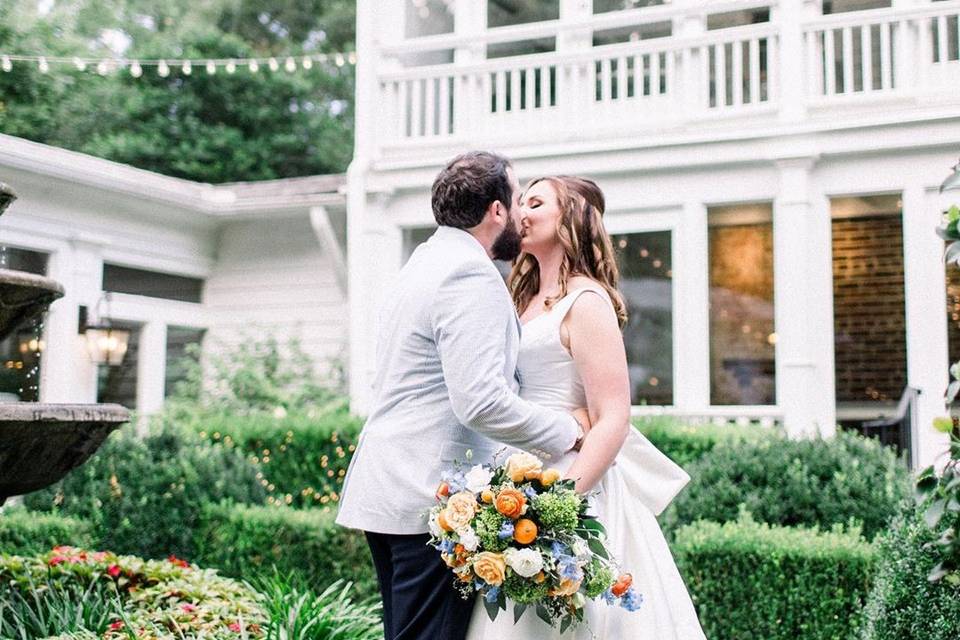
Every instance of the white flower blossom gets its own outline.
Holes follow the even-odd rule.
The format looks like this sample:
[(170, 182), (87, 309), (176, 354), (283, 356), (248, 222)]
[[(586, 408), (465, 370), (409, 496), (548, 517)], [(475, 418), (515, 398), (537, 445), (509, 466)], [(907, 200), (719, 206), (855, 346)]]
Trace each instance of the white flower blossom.
[(540, 553), (536, 549), (530, 548), (520, 549), (508, 548), (504, 553), (505, 561), (516, 573), (522, 577), (527, 578), (533, 577), (543, 569), (543, 559)]
[(466, 486), (467, 490), (474, 493), (478, 493), (488, 488), (493, 476), (492, 472), (481, 465), (474, 465), (471, 469), (465, 476)]
[(431, 514), (428, 521), (428, 525), (431, 535), (435, 538), (440, 538), (443, 534), (443, 530), (440, 526), (438, 522), (438, 512), (432, 513)]
[(479, 545), (479, 539), (474, 530), (470, 527), (465, 527), (457, 532), (459, 536), (459, 542), (467, 551), (472, 552), (476, 551)]

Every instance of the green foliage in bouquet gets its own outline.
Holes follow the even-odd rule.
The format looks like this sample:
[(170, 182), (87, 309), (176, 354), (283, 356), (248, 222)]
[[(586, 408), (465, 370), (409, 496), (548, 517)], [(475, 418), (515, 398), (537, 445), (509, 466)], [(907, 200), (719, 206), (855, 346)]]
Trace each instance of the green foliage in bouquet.
[(833, 439), (795, 440), (766, 440), (729, 446), (719, 446), (699, 462), (688, 469), (692, 480), (661, 518), (665, 530), (671, 531), (700, 519), (722, 522), (735, 521), (742, 506), (759, 521), (782, 526), (818, 526), (828, 528), (836, 524), (859, 524), (869, 540), (885, 528), (911, 494), (908, 468), (892, 452), (875, 441), (841, 431)]
[(271, 576), (276, 572), (289, 577), (289, 581), (310, 585), (327, 585), (338, 579), (355, 583), (358, 593), (372, 595), (378, 593), (372, 562), (367, 544), (360, 533), (334, 524), (335, 514), (314, 509), (298, 510), (283, 506), (246, 506), (226, 504), (204, 507), (200, 525), (195, 532), (196, 561), (204, 565), (217, 568), (226, 575), (250, 579), (256, 576)]
[(929, 581), (928, 576), (941, 560), (940, 550), (933, 544), (947, 527), (932, 530), (923, 517), (924, 506), (910, 506), (897, 520), (888, 532), (879, 539), (879, 566), (865, 610), (860, 640), (955, 640), (960, 629), (960, 586), (950, 580)]
[(687, 424), (675, 418), (664, 416), (650, 416), (633, 419), (634, 426), (649, 439), (652, 444), (678, 464), (685, 468), (700, 460), (718, 446), (736, 446), (742, 443), (753, 443), (769, 439), (779, 439), (783, 437), (780, 431), (751, 425), (724, 424), (720, 425), (711, 423), (697, 424)]
[(862, 539), (857, 532), (832, 531), (828, 532), (798, 527), (778, 527), (756, 522), (743, 512), (737, 521), (720, 524), (702, 520), (678, 530), (672, 550), (698, 612), (705, 635), (712, 640), (842, 640), (854, 637), (870, 587), (877, 556), (874, 547)]
[(161, 558), (171, 554), (189, 557), (194, 555), (194, 536), (204, 504), (228, 499), (240, 503), (263, 504), (266, 494), (257, 477), (258, 469), (238, 451), (218, 443), (212, 444), (189, 431), (170, 424), (153, 424), (145, 438), (138, 437), (132, 424), (112, 434), (96, 455), (61, 481), (47, 488), (25, 496), (24, 505), (33, 511), (49, 511), (90, 522), (99, 546), (121, 553), (128, 553), (150, 558)]
[(25, 509), (7, 507), (0, 514), (0, 553), (20, 555), (29, 555), (44, 552), (57, 545), (70, 544), (76, 546), (91, 546), (94, 541), (91, 525), (83, 520), (53, 514), (29, 512)]

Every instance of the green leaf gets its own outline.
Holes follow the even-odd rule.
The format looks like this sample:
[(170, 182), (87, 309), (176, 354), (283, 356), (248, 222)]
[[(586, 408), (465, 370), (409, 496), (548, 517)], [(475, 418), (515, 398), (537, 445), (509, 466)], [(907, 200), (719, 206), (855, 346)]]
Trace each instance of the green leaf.
[(536, 613), (538, 617), (548, 625), (553, 626), (553, 621), (548, 610), (544, 605), (538, 603), (536, 606)]
[(518, 622), (520, 618), (526, 610), (528, 605), (527, 604), (515, 603), (514, 608), (514, 625)]
[(949, 263), (957, 261), (960, 256), (960, 242), (952, 242), (946, 249), (944, 257), (944, 261), (949, 264)]
[(560, 630), (561, 634), (562, 634), (569, 628), (572, 623), (572, 617), (567, 616), (562, 619)]
[(953, 221), (960, 220), (960, 207), (955, 204), (950, 206), (946, 213), (947, 220), (952, 222)]
[(945, 395), (945, 401), (948, 405), (953, 403), (959, 392), (960, 394), (960, 381), (954, 379), (949, 385)]
[(481, 594), (478, 596), (483, 600), (484, 606), (491, 621), (495, 621), (500, 609), (496, 601), (490, 602)]
[(588, 545), (591, 551), (597, 555), (604, 559), (609, 559), (608, 553), (606, 549), (600, 540), (593, 538), (588, 541)]
[(925, 520), (928, 526), (933, 529), (937, 528), (943, 515), (946, 505), (944, 500), (936, 500), (930, 504), (924, 515)]

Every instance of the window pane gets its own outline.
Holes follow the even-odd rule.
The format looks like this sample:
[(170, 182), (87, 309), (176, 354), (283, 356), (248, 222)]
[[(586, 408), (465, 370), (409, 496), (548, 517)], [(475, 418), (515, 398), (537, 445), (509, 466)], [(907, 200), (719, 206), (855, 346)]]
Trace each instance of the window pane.
[(665, 4), (664, 0), (593, 0), (593, 12), (596, 14), (614, 11), (660, 5)]
[(188, 352), (188, 345), (201, 345), (205, 330), (185, 327), (167, 326), (165, 381), (165, 397), (169, 397), (175, 390), (177, 383), (184, 380), (188, 369), (192, 363), (196, 363), (199, 354)]
[(715, 405), (775, 405), (775, 354), (772, 207), (768, 204), (710, 208), (709, 213), (709, 263), (711, 403)]
[[(27, 322), (9, 336), (0, 342), (0, 402), (12, 401), (35, 402), (39, 400), (39, 389), (41, 354), (45, 345), (42, 339), (42, 318)], [(48, 254), (21, 249), (0, 246), (0, 268), (26, 272), (38, 275), (46, 275)]]
[(403, 229), (403, 263), (406, 263), (409, 258), (417, 247), (428, 240), (436, 231), (436, 227), (412, 227)]
[(620, 287), (627, 305), (628, 322), (623, 331), (630, 374), (632, 404), (673, 405), (672, 263), (671, 254), (671, 233), (667, 231), (642, 233), (618, 234), (612, 237), (621, 274)]
[(451, 7), (443, 0), (406, 0), (405, 38), (413, 38), (454, 32), (454, 18)]
[(140, 326), (135, 324), (111, 322), (113, 327), (131, 331), (127, 351), (121, 365), (117, 366), (99, 365), (98, 370), (98, 378), (97, 403), (118, 403), (132, 410), (136, 408), (137, 374), (138, 350), (140, 334)]
[(119, 266), (105, 263), (103, 267), (103, 290), (107, 291), (197, 303), (201, 302), (201, 298), (204, 281), (200, 279)]
[[(906, 385), (906, 345), (903, 242), (899, 195), (832, 198), (832, 235), (836, 390), (837, 402), (851, 408), (861, 405), (895, 404)], [(876, 415), (875, 409), (866, 415)]]
[(492, 28), (520, 24), (559, 19), (559, 0), (488, 0), (488, 27)]

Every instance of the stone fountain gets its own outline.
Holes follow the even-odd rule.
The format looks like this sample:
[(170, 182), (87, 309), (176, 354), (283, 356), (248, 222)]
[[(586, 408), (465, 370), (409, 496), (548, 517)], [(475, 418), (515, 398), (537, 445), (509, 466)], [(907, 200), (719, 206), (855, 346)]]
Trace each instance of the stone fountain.
[[(20, 402), (0, 403), (0, 506), (10, 497), (25, 494), (49, 486), (83, 463), (96, 451), (111, 432), (129, 420), (129, 410), (117, 404), (53, 404)], [(6, 338), (24, 323), (41, 315), (56, 300), (65, 294), (62, 286), (49, 278), (0, 268), (0, 340)], [(0, 216), (16, 198), (14, 192), (0, 181)]]

